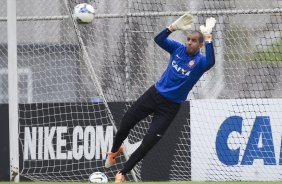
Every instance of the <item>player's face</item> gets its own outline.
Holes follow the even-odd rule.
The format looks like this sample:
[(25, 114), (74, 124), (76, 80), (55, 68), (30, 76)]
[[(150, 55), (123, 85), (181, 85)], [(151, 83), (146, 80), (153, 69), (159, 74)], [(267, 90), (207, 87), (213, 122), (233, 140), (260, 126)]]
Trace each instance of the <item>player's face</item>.
[(200, 37), (199, 33), (198, 33), (194, 32), (196, 33), (191, 33), (189, 34), (185, 43), (186, 47), (186, 50), (189, 55), (192, 55), (196, 53), (203, 45), (203, 43), (200, 43), (199, 39)]

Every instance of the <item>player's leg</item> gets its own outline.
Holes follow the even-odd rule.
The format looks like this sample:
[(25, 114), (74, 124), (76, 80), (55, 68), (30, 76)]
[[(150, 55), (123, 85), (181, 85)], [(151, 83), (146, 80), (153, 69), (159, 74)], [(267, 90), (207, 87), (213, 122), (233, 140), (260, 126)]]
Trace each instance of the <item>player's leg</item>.
[(173, 120), (179, 110), (180, 106), (180, 104), (173, 103), (168, 101), (165, 99), (161, 99), (161, 100), (163, 104), (158, 106), (158, 107), (154, 115), (152, 122), (148, 131), (148, 134), (145, 135), (143, 140), (142, 143), (130, 157), (128, 161), (124, 164), (124, 168), (119, 172), (123, 175), (124, 175), (130, 171), (149, 151), (161, 138), (170, 124)]
[(123, 117), (118, 130), (115, 136), (115, 137), (111, 151), (111, 152), (108, 153), (105, 165), (106, 168), (110, 167), (115, 164), (115, 159), (118, 154), (123, 150), (122, 144), (128, 135), (130, 130), (131, 129), (141, 120), (143, 119), (152, 113), (153, 113), (155, 108), (156, 108), (156, 104), (153, 98), (156, 92), (155, 88), (151, 87), (130, 107)]
[(140, 121), (146, 117), (154, 112), (157, 105), (154, 99), (155, 93), (158, 93), (157, 92), (154, 86), (152, 86), (141, 96), (140, 96), (137, 100), (127, 111), (123, 117), (118, 130), (115, 136), (115, 138), (113, 144), (112, 151), (116, 151), (121, 145), (128, 135), (130, 130)]

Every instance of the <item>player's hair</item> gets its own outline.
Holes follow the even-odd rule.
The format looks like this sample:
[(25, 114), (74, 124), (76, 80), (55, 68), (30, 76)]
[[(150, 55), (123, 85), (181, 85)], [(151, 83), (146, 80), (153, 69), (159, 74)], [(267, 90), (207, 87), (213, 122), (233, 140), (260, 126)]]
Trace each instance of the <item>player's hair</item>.
[(199, 35), (199, 42), (202, 43), (204, 42), (204, 37), (203, 33), (199, 32), (201, 31), (193, 30), (195, 31), (191, 31), (190, 34), (194, 33), (198, 33)]

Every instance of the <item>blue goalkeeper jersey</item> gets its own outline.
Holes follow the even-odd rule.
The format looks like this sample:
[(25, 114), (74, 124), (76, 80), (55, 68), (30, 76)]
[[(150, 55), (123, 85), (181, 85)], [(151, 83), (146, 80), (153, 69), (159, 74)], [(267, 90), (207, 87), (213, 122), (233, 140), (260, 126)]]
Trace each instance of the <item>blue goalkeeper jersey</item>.
[(168, 65), (166, 69), (159, 80), (156, 82), (155, 86), (158, 92), (164, 97), (173, 102), (177, 103), (181, 103), (187, 99), (188, 94), (192, 88), (204, 73), (206, 71), (210, 69), (215, 63), (215, 59), (213, 47), (212, 43), (205, 43), (206, 55), (207, 56), (203, 56), (199, 51), (193, 55), (189, 55), (187, 54), (185, 45), (175, 41), (167, 38), (171, 32), (166, 28), (157, 35), (154, 40), (159, 46), (169, 53), (170, 53), (170, 57)]

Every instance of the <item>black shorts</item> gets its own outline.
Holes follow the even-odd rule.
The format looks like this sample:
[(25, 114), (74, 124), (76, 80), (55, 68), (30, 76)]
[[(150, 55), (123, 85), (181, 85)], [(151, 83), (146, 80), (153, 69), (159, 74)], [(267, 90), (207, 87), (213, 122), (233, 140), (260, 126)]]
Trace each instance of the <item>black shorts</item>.
[(123, 119), (121, 123), (121, 128), (125, 128), (128, 130), (132, 128), (140, 121), (148, 116), (152, 114), (153, 116), (148, 132), (148, 134), (158, 134), (163, 135), (166, 130), (175, 117), (179, 110), (181, 105), (178, 103), (173, 102), (160, 95), (156, 89), (155, 86), (151, 86), (143, 95), (139, 97), (135, 103), (131, 106), (125, 114)]

